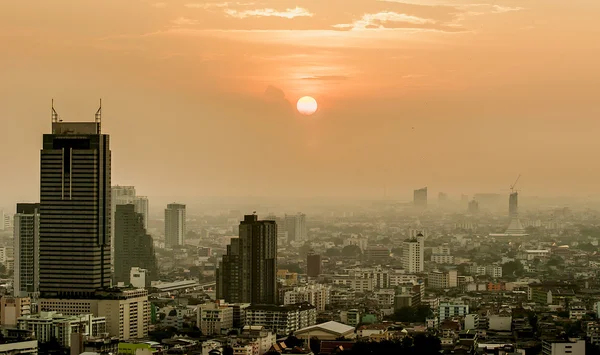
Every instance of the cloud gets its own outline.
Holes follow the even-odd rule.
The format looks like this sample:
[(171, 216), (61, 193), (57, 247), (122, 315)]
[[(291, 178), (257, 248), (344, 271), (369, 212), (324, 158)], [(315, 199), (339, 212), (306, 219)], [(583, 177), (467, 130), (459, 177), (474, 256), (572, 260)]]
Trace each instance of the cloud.
[(164, 2), (158, 2), (153, 4), (150, 6), (157, 8), (164, 8), (168, 5)]
[(225, 13), (230, 16), (242, 19), (249, 17), (278, 17), (291, 19), (297, 17), (311, 17), (314, 15), (304, 8), (297, 7), (293, 9), (290, 8), (284, 11), (278, 11), (274, 9), (270, 8), (240, 11), (229, 9), (225, 10)]
[(502, 13), (518, 11), (524, 10), (524, 8), (520, 7), (509, 7), (497, 5), (493, 5), (492, 8), (492, 12), (495, 13)]
[(199, 23), (199, 21), (197, 20), (187, 18), (183, 17), (180, 17), (172, 21), (175, 25), (182, 26), (191, 25), (195, 25)]
[(189, 3), (184, 5), (185, 7), (190, 8), (202, 9), (217, 8), (222, 8), (227, 7), (231, 4), (227, 2), (223, 2), (221, 3)]
[(339, 24), (333, 25), (334, 28), (341, 29), (361, 30), (379, 28), (385, 28), (384, 24), (393, 23), (401, 23), (413, 25), (431, 25), (436, 24), (436, 21), (416, 16), (393, 12), (387, 11), (369, 14), (364, 14), (360, 20), (357, 20), (350, 24)]
[(347, 80), (350, 78), (346, 76), (336, 75), (323, 75), (321, 76), (317, 76), (303, 77), (302, 80), (309, 80), (332, 81), (336, 81)]

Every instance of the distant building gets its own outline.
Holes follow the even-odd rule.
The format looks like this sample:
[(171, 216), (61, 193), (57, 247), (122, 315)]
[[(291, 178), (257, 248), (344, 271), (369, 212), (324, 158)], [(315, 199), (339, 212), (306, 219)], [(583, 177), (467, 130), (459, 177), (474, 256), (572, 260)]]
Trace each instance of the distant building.
[(39, 293), (39, 230), (40, 216), (39, 211), (40, 205), (35, 203), (18, 203), (17, 209), (14, 219), (14, 227), (13, 231), (14, 241), (14, 281), (13, 285), (14, 295), (18, 297), (35, 296)]
[(475, 200), (473, 200), (468, 203), (468, 213), (474, 215), (478, 214), (479, 212), (479, 203)]
[(308, 277), (317, 278), (321, 274), (322, 266), (321, 255), (314, 253), (314, 251), (311, 251), (307, 256), (307, 275)]
[(177, 203), (173, 203), (168, 205), (165, 211), (165, 246), (172, 248), (184, 245), (185, 237), (187, 232), (186, 225), (186, 205)]
[(427, 191), (427, 187), (425, 187), (420, 189), (414, 190), (413, 199), (414, 206), (418, 208), (423, 209), (427, 208), (428, 200)]
[(47, 343), (54, 339), (63, 347), (70, 347), (74, 333), (85, 334), (92, 336), (97, 337), (106, 332), (106, 317), (96, 317), (91, 314), (87, 314), (75, 316), (66, 316), (53, 312), (41, 312), (40, 314), (23, 316), (18, 319), (18, 325), (19, 329), (32, 331), (40, 343)]
[(456, 317), (463, 317), (469, 313), (469, 306), (464, 304), (448, 303), (440, 303), (438, 307), (438, 322), (442, 322), (446, 319)]
[(364, 252), (365, 258), (370, 261), (384, 261), (390, 258), (390, 250), (388, 247), (377, 245), (373, 245), (375, 246), (367, 246), (367, 247)]
[(244, 215), (244, 220), (239, 223), (239, 238), (233, 238), (227, 247), (227, 251), (217, 269), (217, 282), (216, 287), (217, 299), (223, 299), (228, 302), (235, 303), (270, 304), (277, 304), (277, 225), (275, 221), (258, 220), (258, 215)]
[(316, 307), (318, 311), (325, 311), (326, 306), (330, 304), (330, 300), (331, 286), (320, 284), (311, 285), (296, 287), (284, 293), (283, 302), (284, 305), (291, 305), (301, 303), (307, 303)]
[(428, 273), (428, 288), (437, 289), (444, 289), (458, 287), (458, 281), (457, 277), (458, 275), (457, 270), (450, 270), (448, 271), (433, 271)]
[(510, 194), (509, 199), (509, 217), (514, 218), (514, 217), (518, 217), (518, 192), (514, 192)]
[(285, 230), (288, 234), (288, 241), (294, 241), (298, 242), (307, 241), (306, 214), (299, 213), (295, 215), (285, 215)]
[(402, 263), (404, 270), (408, 273), (418, 273), (423, 272), (424, 268), (424, 237), (420, 232), (416, 238), (412, 238), (404, 241), (403, 246), (403, 250)]

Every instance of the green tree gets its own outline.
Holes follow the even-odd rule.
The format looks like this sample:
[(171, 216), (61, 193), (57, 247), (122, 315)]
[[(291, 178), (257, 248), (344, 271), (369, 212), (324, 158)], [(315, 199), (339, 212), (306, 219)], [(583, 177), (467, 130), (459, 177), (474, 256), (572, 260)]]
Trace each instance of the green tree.
[(361, 256), (362, 252), (359, 246), (355, 245), (346, 245), (342, 250), (342, 255), (346, 257), (357, 257)]

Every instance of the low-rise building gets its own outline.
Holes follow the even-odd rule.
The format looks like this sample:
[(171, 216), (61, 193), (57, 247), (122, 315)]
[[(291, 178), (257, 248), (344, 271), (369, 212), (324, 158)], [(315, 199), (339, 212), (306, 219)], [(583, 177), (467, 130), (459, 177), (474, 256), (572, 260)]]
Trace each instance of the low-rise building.
[(252, 305), (246, 308), (246, 326), (261, 326), (274, 332), (279, 335), (286, 335), (302, 328), (307, 327), (316, 323), (316, 307), (306, 303), (292, 305)]
[(217, 302), (204, 304), (198, 307), (197, 322), (198, 326), (204, 335), (219, 335), (226, 334), (229, 330), (233, 328), (234, 309), (226, 305), (222, 305), (218, 300)]

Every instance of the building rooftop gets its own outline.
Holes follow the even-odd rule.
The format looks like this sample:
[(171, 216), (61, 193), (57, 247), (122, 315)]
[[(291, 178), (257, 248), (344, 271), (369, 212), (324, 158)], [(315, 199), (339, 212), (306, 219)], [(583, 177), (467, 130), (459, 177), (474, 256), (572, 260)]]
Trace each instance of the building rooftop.
[(299, 330), (295, 333), (301, 333), (314, 330), (322, 330), (342, 335), (354, 330), (354, 327), (346, 325), (345, 324), (333, 321), (327, 322), (311, 326)]

